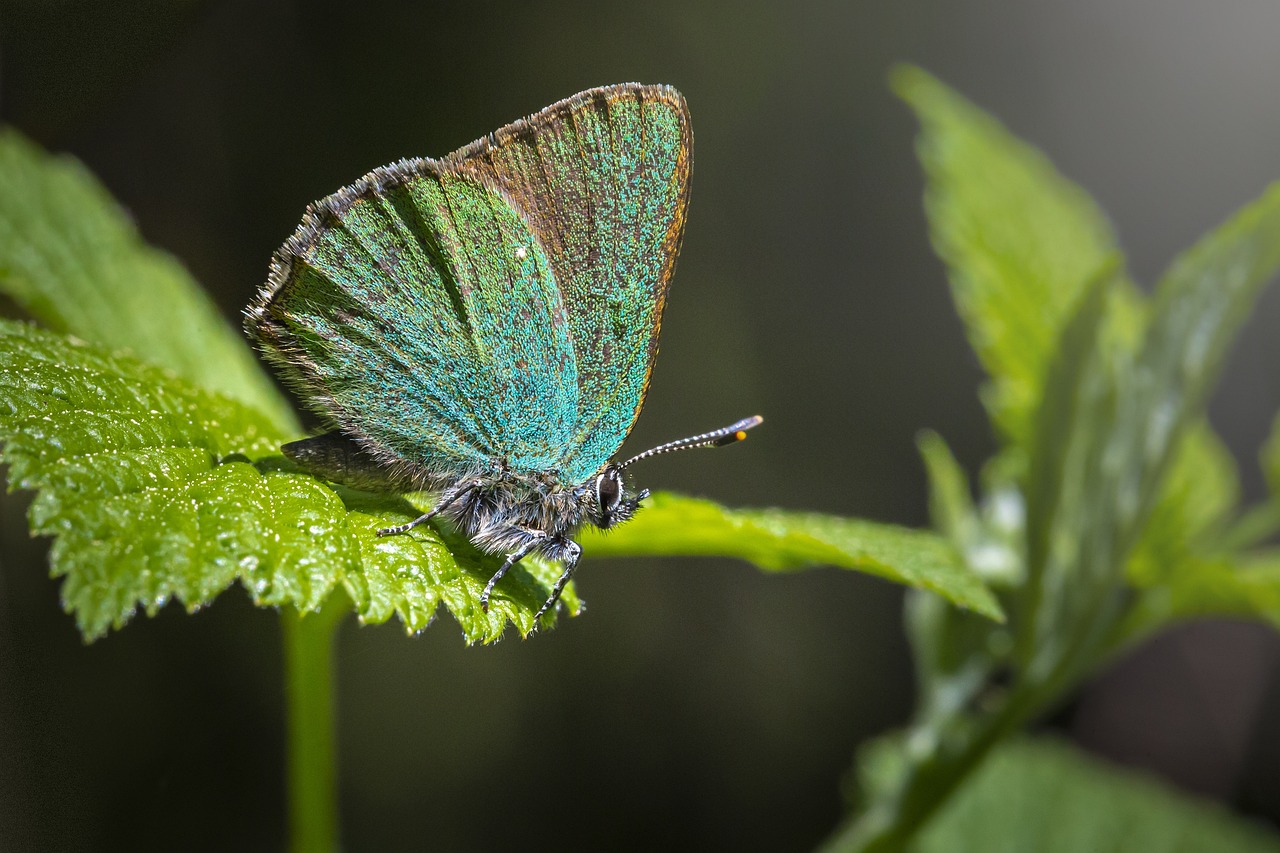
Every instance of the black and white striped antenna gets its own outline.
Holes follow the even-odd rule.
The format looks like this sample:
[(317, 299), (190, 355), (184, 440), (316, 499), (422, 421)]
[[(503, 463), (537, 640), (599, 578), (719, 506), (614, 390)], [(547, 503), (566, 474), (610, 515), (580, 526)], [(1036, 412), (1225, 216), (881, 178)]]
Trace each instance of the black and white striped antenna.
[(706, 433), (669, 442), (641, 453), (617, 465), (619, 471), (638, 461), (657, 455), (698, 447), (718, 447), (734, 443), (745, 439), (746, 431), (762, 423), (764, 419), (760, 416), (752, 416), (725, 427)]

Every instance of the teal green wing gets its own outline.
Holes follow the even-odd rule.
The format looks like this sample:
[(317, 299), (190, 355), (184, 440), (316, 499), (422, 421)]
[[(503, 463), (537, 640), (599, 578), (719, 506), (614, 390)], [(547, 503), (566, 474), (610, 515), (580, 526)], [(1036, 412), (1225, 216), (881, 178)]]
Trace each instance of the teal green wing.
[(500, 189), (481, 177), (461, 175), (431, 160), (408, 160), (380, 169), (309, 208), (300, 229), (274, 257), (270, 280), (246, 313), (246, 330), (310, 406), (392, 469), (425, 485), (480, 470), (500, 458), (522, 471), (553, 469), (577, 430), (579, 385), (570, 329), (551, 262), (525, 218)]
[(524, 213), (550, 258), (568, 318), (577, 363), (580, 407), (573, 436), (559, 466), (571, 482), (583, 482), (603, 466), (626, 438), (642, 405), (657, 347), (661, 318), (684, 227), (692, 156), (692, 135), (684, 98), (672, 87), (624, 84), (589, 90), (506, 127), (441, 160), (446, 167), (493, 182)]

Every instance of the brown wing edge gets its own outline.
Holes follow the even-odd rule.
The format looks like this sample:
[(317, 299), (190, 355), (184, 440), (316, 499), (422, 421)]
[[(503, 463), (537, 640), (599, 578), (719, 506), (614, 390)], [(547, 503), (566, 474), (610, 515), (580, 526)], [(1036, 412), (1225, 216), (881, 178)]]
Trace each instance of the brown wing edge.
[(659, 339), (668, 290), (682, 242), (690, 194), (690, 178), (692, 170), (692, 130), (687, 102), (678, 90), (669, 85), (636, 83), (632, 82), (591, 88), (555, 103), (534, 114), (505, 126), (441, 158), (440, 166), (488, 178), (502, 187), (500, 177), (492, 168), (489, 153), (537, 134), (541, 128), (571, 121), (573, 115), (598, 103), (629, 99), (658, 101), (673, 108), (680, 121), (681, 137), (676, 171), (673, 176), (680, 188), (674, 215), (663, 241), (663, 265), (655, 296), (654, 324), (649, 341), (644, 385), (623, 435), (629, 434), (647, 397), (653, 367), (659, 347)]
[[(295, 260), (306, 256), (322, 233), (331, 227), (333, 222), (359, 200), (378, 195), (418, 177), (451, 173), (438, 160), (427, 158), (405, 158), (391, 164), (377, 168), (332, 194), (307, 206), (300, 225), (282, 246), (273, 253), (266, 282), (244, 311), (243, 327), (246, 333), (269, 362), (281, 369), (285, 383), (304, 397), (323, 390), (310, 387), (306, 379), (307, 360), (293, 347), (288, 334), (269, 315), (274, 302), (291, 278)], [(477, 175), (471, 178), (482, 182), (505, 199), (507, 194), (485, 177)], [(312, 405), (317, 414), (326, 415), (325, 409)]]
[[(403, 184), (416, 177), (464, 168), (468, 171), (479, 171), (468, 166), (491, 148), (500, 148), (538, 130), (544, 124), (561, 121), (597, 98), (618, 99), (628, 95), (651, 97), (672, 105), (683, 119), (684, 139), (681, 147), (685, 164), (681, 178), (683, 190), (678, 215), (668, 236), (678, 254), (688, 196), (688, 174), (691, 168), (691, 140), (687, 106), (682, 95), (671, 86), (623, 83), (585, 90), (496, 130), (439, 159), (419, 157), (405, 158), (374, 169), (354, 182), (307, 206), (297, 229), (273, 255), (267, 281), (244, 311), (246, 333), (255, 340), (261, 340), (260, 326), (266, 321), (266, 311), (290, 276), (293, 259), (306, 253), (327, 225), (325, 220), (340, 215), (357, 200)], [(663, 295), (670, 270), (664, 270)], [(669, 267), (674, 268), (674, 254), (669, 252)], [(494, 186), (503, 196), (507, 195), (501, 188)]]
[(442, 170), (439, 162), (429, 158), (405, 158), (391, 164), (374, 169), (354, 182), (307, 206), (299, 226), (280, 248), (273, 253), (266, 282), (245, 310), (244, 328), (247, 334), (263, 347), (264, 354), (272, 358), (271, 348), (282, 344), (268, 328), (270, 324), (268, 311), (273, 301), (290, 279), (294, 260), (306, 254), (334, 219), (340, 216), (358, 200), (378, 194), (390, 187), (396, 187), (425, 174), (437, 174)]

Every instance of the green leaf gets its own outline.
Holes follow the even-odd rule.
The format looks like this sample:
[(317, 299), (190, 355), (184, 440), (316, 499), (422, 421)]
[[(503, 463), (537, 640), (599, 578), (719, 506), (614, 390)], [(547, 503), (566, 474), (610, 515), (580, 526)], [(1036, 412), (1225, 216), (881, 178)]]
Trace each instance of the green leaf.
[[(1156, 506), (1171, 464), (1190, 427), (1202, 421), (1205, 403), (1229, 345), (1262, 288), (1280, 266), (1280, 187), (1278, 183), (1177, 259), (1160, 284), (1142, 347), (1131, 363), (1118, 348), (1099, 347), (1095, 358), (1082, 362), (1081, 387), (1097, 389), (1080, 396), (1097, 402), (1076, 407), (1074, 418), (1066, 409), (1054, 410), (1055, 380), (1051, 379), (1040, 423), (1045, 442), (1029, 479), (1029, 565), (1033, 582), (1043, 566), (1039, 595), (1029, 598), (1031, 612), (1041, 619), (1031, 629), (1040, 638), (1033, 643), (1041, 662), (1066, 660), (1060, 647), (1067, 636), (1078, 666), (1088, 659), (1118, 614), (1120, 593), (1113, 578), (1129, 559)], [(1209, 493), (1194, 512), (1209, 513), (1207, 524), (1230, 495)], [(1038, 463), (1042, 472), (1058, 471), (1061, 476), (1038, 476)]]
[(1270, 491), (1273, 502), (1280, 504), (1280, 415), (1277, 415), (1273, 423), (1270, 435), (1264, 445), (1260, 455), (1262, 468)]
[(1158, 286), (1152, 320), (1135, 385), (1132, 408), (1149, 412), (1149, 435), (1134, 437), (1134, 446), (1142, 449), (1145, 477), (1158, 478), (1181, 430), (1202, 409), (1228, 348), (1260, 292), (1280, 268), (1280, 182), (1274, 185), (1177, 258)]
[[(492, 643), (500, 639), (509, 621), (523, 637), (555, 623), (554, 611), (535, 624), (533, 616), (545, 601), (562, 568), (540, 557), (526, 557), (496, 586), (487, 614), (479, 608), (479, 597), (503, 558), (482, 554), (465, 538), (452, 530), (421, 526), (402, 536), (376, 537), (377, 529), (398, 525), (417, 517), (429, 503), (411, 506), (394, 498), (343, 491), (348, 525), (355, 536), (361, 562), (357, 571), (349, 571), (344, 577), (345, 588), (355, 603), (360, 620), (367, 624), (382, 623), (396, 615), (411, 633), (426, 628), (441, 603), (459, 623), (468, 642)], [(583, 606), (572, 582), (560, 596), (568, 615), (577, 616)]]
[[(993, 380), (986, 397), (998, 426), (1017, 442), (1068, 478), (1035, 476), (1029, 502), (1032, 573), (1045, 558), (1051, 535), (1076, 558), (1088, 541), (1100, 546), (1084, 563), (1103, 586), (1137, 529), (1140, 533), (1130, 573), (1150, 587), (1157, 563), (1167, 578), (1177, 574), (1177, 563), (1168, 559), (1206, 526), (1220, 527), (1235, 503), (1235, 478), (1228, 459), (1215, 452), (1216, 438), (1205, 426), (1176, 442), (1178, 466), (1203, 478), (1202, 489), (1176, 479), (1159, 485), (1169, 459), (1150, 460), (1131, 482), (1115, 470), (1092, 483), (1070, 479), (1105, 459), (1139, 458), (1153, 447), (1134, 441), (1136, 430), (1113, 442), (1105, 421), (1113, 417), (1138, 425), (1141, 405), (1160, 405), (1139, 388), (1171, 353), (1156, 354), (1154, 348), (1186, 346), (1189, 359), (1198, 359), (1195, 333), (1184, 325), (1185, 338), (1150, 336), (1148, 350), (1123, 391), (1085, 373), (1125, 371), (1142, 333), (1146, 308), (1128, 283), (1118, 274), (1097, 310), (1097, 327), (1084, 347), (1092, 364), (1080, 363), (1081, 381), (1094, 384), (1100, 407), (1072, 428), (1064, 410), (1041, 415), (1042, 433), (1033, 434), (1031, 414), (1047, 392), (1044, 388), (1067, 318), (1077, 313), (1086, 281), (1115, 255), (1115, 240), (1101, 211), (1084, 192), (1061, 176), (1039, 152), (1009, 134), (999, 123), (923, 71), (905, 67), (894, 73), (894, 89), (914, 108), (923, 126), (918, 146), (928, 179), (927, 206), (934, 245), (947, 264), (956, 301), (976, 349)], [(1226, 226), (1176, 265), (1161, 292), (1191, 293), (1187, 278), (1222, 279), (1222, 293), (1232, 291), (1226, 279), (1236, 274), (1246, 294), (1218, 301), (1219, 311), (1247, 311), (1252, 293), (1275, 265), (1268, 203), (1264, 200), (1235, 224)], [(1158, 304), (1167, 333), (1174, 311), (1201, 312), (1205, 329), (1215, 321), (1212, 307), (1181, 295)], [(1127, 491), (1119, 519), (1131, 521), (1113, 529), (1109, 512), (1094, 512), (1093, 497), (1114, 487)], [(1047, 581), (1069, 597), (1084, 584), (1075, 567)], [(1217, 347), (1225, 346), (1238, 322), (1238, 316), (1221, 316)], [(1204, 351), (1205, 376), (1215, 375), (1219, 354)], [(1080, 524), (1096, 524), (1098, 537), (1082, 541)], [(1042, 579), (1033, 576), (1033, 600), (1043, 593), (1056, 598), (1059, 591), (1037, 589)], [(1078, 459), (1066, 470), (1068, 442), (1076, 442)], [(1047, 525), (1059, 510), (1084, 516)], [(1124, 397), (1126, 414), (1105, 412)], [(1155, 509), (1148, 526), (1139, 523), (1153, 504)], [(1061, 631), (1045, 626), (1043, 636), (1063, 636)], [(1154, 444), (1168, 455), (1170, 443), (1159, 439)], [(1184, 411), (1194, 411), (1201, 403), (1191, 399)], [(1075, 434), (1075, 428), (1091, 431), (1092, 439)], [(1144, 425), (1160, 427), (1154, 416)], [(1084, 594), (1081, 607), (1093, 606)]]
[(46, 327), (115, 349), (129, 349), (141, 360), (173, 370), (193, 382), (264, 411), (281, 430), (298, 432), (292, 410), (260, 367), (241, 334), (225, 322), (211, 301), (174, 257), (145, 244), (124, 212), (90, 173), (74, 159), (50, 156), (9, 128), (0, 130), (0, 290)]
[[(989, 118), (918, 70), (899, 73), (894, 84), (922, 117), (921, 155), (929, 172), (929, 212), (936, 245), (949, 267), (956, 299), (992, 381), (986, 402), (1008, 442), (985, 472), (993, 474), (977, 517), (962, 505), (953, 461), (938, 442), (926, 450), (934, 489), (935, 518), (960, 541), (970, 564), (982, 531), (1024, 532), (1026, 583), (1002, 585), (1016, 639), (1008, 683), (993, 683), (1007, 653), (1001, 631), (956, 621), (926, 596), (910, 596), (907, 621), (923, 682), (913, 726), (895, 740), (894, 756), (865, 766), (874, 784), (864, 810), (841, 826), (826, 849), (900, 850), (999, 744), (1053, 704), (1127, 638), (1191, 611), (1243, 612), (1275, 619), (1280, 561), (1274, 555), (1238, 553), (1277, 528), (1280, 512), (1254, 512), (1236, 520), (1237, 483), (1233, 467), (1204, 421), (1204, 403), (1231, 339), (1280, 257), (1280, 201), (1274, 188), (1184, 255), (1162, 282), (1154, 305), (1148, 307), (1119, 270), (1111, 239), (1091, 202)], [(1091, 258), (1064, 281), (1056, 277), (1071, 266), (1060, 259), (1035, 267), (1063, 247)], [(939, 849), (1041, 849), (1039, 843), (960, 847), (946, 836)], [(1007, 512), (986, 512), (1012, 483), (1021, 485)]]
[(1058, 354), (1050, 365), (1042, 403), (1035, 414), (1026, 483), (1027, 507), (1027, 583), (1022, 590), (1018, 608), (1020, 662), (1050, 670), (1060, 661), (1075, 638), (1074, 628), (1086, 606), (1114, 588), (1113, 550), (1114, 518), (1106, 489), (1105, 446), (1117, 427), (1117, 373), (1124, 368), (1100, 344), (1104, 312), (1113, 277), (1105, 272), (1092, 283), (1076, 313), (1061, 335)]
[(1195, 618), (1218, 617), (1245, 617), (1265, 620), (1280, 628), (1280, 551), (1267, 550), (1243, 555), (1229, 554), (1185, 557), (1155, 582), (1143, 577), (1136, 582), (1140, 592), (1117, 633), (1115, 645), (1128, 644), (1172, 623)]
[[(425, 628), (441, 603), (456, 617), (468, 642), (496, 641), (509, 621), (525, 636), (535, 629), (533, 618), (559, 573), (558, 566), (527, 559), (498, 587), (488, 614), (479, 610), (478, 596), (496, 566), (495, 558), (481, 556), (467, 543), (420, 527), (410, 536), (378, 538), (375, 529), (412, 519), (419, 511), (402, 499), (338, 493), (315, 478), (289, 470), (277, 453), (282, 436), (270, 419), (241, 403), (197, 387), (171, 373), (20, 323), (0, 320), (0, 434), (11, 487), (37, 491), (29, 514), (33, 532), (56, 537), (51, 552), (52, 573), (65, 578), (62, 598), (88, 640), (126, 623), (140, 606), (152, 614), (172, 598), (194, 611), (238, 579), (258, 604), (316, 610), (341, 582), (365, 622), (382, 622), (397, 615), (411, 632)], [(581, 608), (572, 587), (562, 597), (571, 615)]]
[[(993, 118), (919, 68), (897, 67), (892, 76), (892, 88), (914, 111), (923, 126), (916, 147), (927, 177), (926, 207), (934, 249), (947, 265), (953, 296), (973, 346), (991, 379), (983, 397), (1000, 432), (1020, 445), (1027, 443), (1030, 416), (1039, 402), (1046, 372), (1062, 328), (1076, 309), (1087, 283), (1117, 255), (1116, 241), (1106, 217), (1086, 192), (1060, 175), (1042, 153), (1013, 136)], [(1128, 284), (1114, 292), (1116, 335), (1132, 337), (1140, 326), (1140, 310)]]
[[(912, 726), (917, 738), (936, 743), (952, 717), (962, 712), (976, 696), (1011, 646), (1008, 626), (995, 624), (948, 606), (940, 597), (922, 590), (912, 590), (905, 600), (904, 623), (913, 654), (918, 686), (917, 714)], [(964, 557), (966, 564), (997, 590), (1017, 584), (1022, 561), (992, 513), (979, 513), (972, 500), (968, 478), (942, 438), (929, 430), (917, 437), (929, 478), (931, 515), (934, 526), (946, 535)], [(996, 501), (1004, 498), (998, 491)]]
[(1033, 850), (1042, 853), (1126, 853), (1139, 850), (1148, 853), (1275, 853), (1280, 850), (1280, 837), (1236, 818), (1216, 805), (1174, 791), (1160, 781), (1089, 758), (1070, 746), (1049, 741), (1019, 740), (1000, 746), (909, 846), (911, 853), (1010, 853)]
[(1206, 422), (1201, 422), (1188, 431), (1183, 438), (1162, 487), (1161, 494), (1146, 524), (1128, 567), (1129, 582), (1139, 587), (1148, 587), (1172, 581), (1181, 563), (1211, 552), (1239, 501), (1239, 484), (1233, 457)]
[(629, 524), (607, 533), (585, 532), (581, 538), (587, 556), (693, 555), (738, 557), (769, 571), (785, 571), (820, 565), (860, 570), (914, 587), (935, 592), (953, 603), (996, 620), (1004, 619), (998, 603), (976, 574), (963, 564), (951, 544), (931, 533), (867, 521), (778, 510), (729, 510), (708, 501), (657, 493)]
[(1267, 537), (1275, 528), (1274, 512), (1252, 514), (1232, 523), (1239, 497), (1239, 485), (1233, 457), (1205, 422), (1199, 423), (1186, 434), (1172, 464), (1161, 493), (1126, 569), (1129, 582), (1139, 593), (1118, 634), (1117, 642), (1127, 643), (1178, 620), (1210, 616), (1242, 616), (1266, 619), (1280, 626), (1280, 556), (1267, 552), (1244, 554), (1242, 548)]
[(981, 507), (974, 507), (968, 478), (942, 438), (934, 432), (926, 430), (918, 438), (918, 445), (925, 465), (930, 487), (930, 514), (934, 527), (954, 544), (974, 572), (987, 583), (999, 589), (1021, 585), (1023, 572), (1022, 539), (1022, 498), (1014, 483), (1000, 471), (1000, 465), (988, 466), (986, 473), (987, 486)]
[[(1227, 348), (1261, 290), (1280, 267), (1280, 186), (1279, 182), (1177, 259), (1160, 284), (1150, 331), (1129, 392), (1125, 395), (1132, 416), (1115, 454), (1130, 461), (1128, 482), (1118, 482), (1119, 510), (1140, 517), (1188, 423), (1198, 420)], [(1186, 550), (1196, 550), (1196, 539), (1221, 526), (1227, 511), (1235, 503), (1237, 487), (1233, 468), (1223, 451), (1202, 439), (1202, 449), (1183, 443), (1184, 469), (1173, 473), (1164, 490), (1183, 491), (1182, 508), (1163, 517), (1153, 514), (1150, 525), (1181, 525)], [(1240, 569), (1240, 561), (1210, 550), (1206, 559), (1171, 563), (1174, 568), (1156, 579), (1169, 588), (1163, 597), (1171, 601), (1189, 601), (1188, 590), (1202, 590), (1206, 578), (1215, 577), (1236, 592), (1224, 597), (1239, 602), (1262, 601), (1258, 612), (1266, 616), (1270, 603), (1265, 593), (1259, 599), (1256, 580), (1269, 572)], [(1136, 582), (1152, 584), (1154, 570), (1139, 563), (1134, 568)], [(1221, 596), (1199, 595), (1207, 608), (1220, 606)], [(1186, 615), (1183, 607), (1169, 606), (1168, 613)], [(1232, 579), (1248, 578), (1243, 591)]]
[(917, 436), (917, 444), (925, 464), (930, 487), (929, 496), (930, 520), (936, 529), (963, 550), (971, 544), (976, 537), (977, 513), (974, 506), (968, 477), (940, 435), (927, 429)]

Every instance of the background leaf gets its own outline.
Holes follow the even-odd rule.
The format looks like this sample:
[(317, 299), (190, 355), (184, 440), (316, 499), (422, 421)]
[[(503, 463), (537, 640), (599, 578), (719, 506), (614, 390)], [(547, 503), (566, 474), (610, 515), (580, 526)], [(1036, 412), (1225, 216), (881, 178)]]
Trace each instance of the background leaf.
[(968, 477), (941, 436), (932, 431), (924, 431), (917, 437), (917, 444), (925, 465), (930, 487), (929, 496), (929, 512), (933, 527), (963, 550), (977, 538), (977, 512), (974, 505)]
[[(1012, 642), (1008, 625), (997, 625), (949, 607), (940, 597), (924, 591), (912, 590), (905, 599), (904, 623), (916, 667), (917, 689), (917, 711), (913, 725), (924, 741), (937, 743), (951, 720), (972, 702), (1010, 650)], [(927, 430), (917, 439), (930, 485), (930, 516), (933, 523), (959, 550), (968, 566), (1000, 592), (1021, 584), (1022, 550), (1007, 535), (1012, 532), (1003, 523), (1007, 510), (981, 511), (973, 504), (968, 478), (941, 437)], [(998, 505), (1013, 498), (998, 486), (990, 504)]]
[[(1099, 347), (1082, 363), (1083, 399), (1096, 401), (1076, 408), (1074, 416), (1053, 401), (1068, 391), (1066, 380), (1050, 379), (1039, 432), (1046, 444), (1033, 455), (1028, 488), (1029, 589), (1022, 647), (1043, 673), (1059, 666), (1077, 670), (1096, 655), (1124, 606), (1124, 592), (1114, 580), (1135, 549), (1157, 509), (1181, 522), (1189, 536), (1215, 522), (1234, 499), (1232, 473), (1216, 459), (1205, 435), (1184, 444), (1192, 426), (1203, 422), (1205, 402), (1230, 344), (1262, 288), (1280, 267), (1280, 185), (1275, 185), (1178, 258), (1160, 283), (1140, 350), (1130, 361), (1125, 351)], [(1165, 478), (1180, 447), (1188, 456), (1185, 466), (1207, 461), (1217, 472), (1203, 496)], [(1166, 578), (1179, 577), (1175, 568)]]
[(1149, 586), (1168, 577), (1182, 561), (1204, 553), (1226, 530), (1239, 502), (1240, 490), (1235, 461), (1226, 447), (1205, 422), (1193, 426), (1184, 436), (1163, 485), (1161, 499), (1153, 510), (1129, 564), (1129, 578), (1135, 585)]
[(1120, 373), (1126, 369), (1122, 356), (1107, 351), (1101, 340), (1104, 311), (1113, 277), (1106, 271), (1093, 282), (1073, 318), (1064, 329), (1046, 379), (1044, 398), (1035, 414), (1025, 489), (1026, 497), (1027, 583), (1018, 593), (1020, 663), (1043, 676), (1066, 658), (1078, 638), (1076, 629), (1081, 613), (1114, 591), (1119, 568), (1115, 561), (1117, 521), (1112, 497), (1108, 495), (1110, 469), (1124, 461), (1106, 457), (1106, 445), (1117, 430)]
[(1153, 779), (1105, 765), (1067, 746), (1050, 741), (1016, 740), (1002, 745), (909, 846), (910, 853), (1012, 853), (1035, 850), (1041, 853), (1126, 853), (1139, 850), (1148, 853), (1273, 853), (1280, 850), (1280, 838), (1231, 816), (1224, 809), (1176, 792)]
[(1280, 626), (1280, 558), (1268, 551), (1250, 553), (1239, 550), (1269, 536), (1275, 530), (1275, 518), (1269, 507), (1236, 520), (1239, 486), (1234, 459), (1205, 423), (1187, 432), (1166, 480), (1161, 497), (1149, 519), (1127, 567), (1128, 583), (1140, 592), (1117, 641), (1129, 643), (1175, 621), (1204, 616), (1245, 616), (1266, 619)]
[[(920, 70), (903, 69), (894, 78), (895, 89), (915, 108), (923, 125), (919, 150), (929, 180), (926, 201), (934, 243), (947, 265), (954, 297), (992, 383), (985, 399), (1005, 446), (988, 467), (990, 487), (979, 506), (997, 506), (1002, 490), (1015, 489), (1008, 525), (992, 526), (966, 505), (955, 464), (937, 443), (924, 445), (930, 471), (935, 521), (961, 548), (971, 566), (983, 531), (1010, 531), (1003, 553), (1024, 556), (1026, 570), (998, 588), (1007, 603), (1014, 642), (1009, 655), (1009, 631), (956, 618), (925, 596), (908, 597), (907, 623), (922, 682), (916, 712), (893, 761), (878, 763), (866, 808), (832, 837), (829, 849), (898, 850), (981, 765), (991, 749), (1053, 705), (1122, 643), (1186, 615), (1231, 612), (1275, 618), (1275, 557), (1238, 552), (1277, 528), (1275, 510), (1237, 517), (1238, 483), (1233, 466), (1204, 419), (1205, 400), (1243, 318), (1280, 262), (1280, 194), (1274, 186), (1176, 261), (1149, 305), (1124, 276), (1109, 233), (1093, 202), (1059, 176), (1040, 154), (1014, 139), (993, 120)], [(1064, 250), (1091, 260), (1083, 266), (1059, 254)]]
[(86, 168), (71, 158), (50, 156), (9, 128), (0, 130), (0, 289), (43, 325), (115, 349), (128, 349), (144, 361), (173, 370), (188, 380), (261, 410), (281, 429), (296, 438), (299, 427), (290, 407), (260, 367), (240, 332), (226, 323), (210, 299), (175, 258), (144, 243), (126, 215)]
[[(1262, 288), (1280, 268), (1280, 182), (1177, 258), (1159, 285), (1149, 333), (1124, 398), (1126, 406), (1110, 457), (1128, 461), (1113, 490), (1118, 518), (1143, 518), (1165, 469), (1172, 467), (1175, 475), (1164, 484), (1163, 498), (1151, 514), (1151, 523), (1180, 524), (1183, 547), (1194, 552), (1189, 560), (1166, 562), (1137, 618), (1149, 624), (1163, 607), (1169, 619), (1236, 611), (1275, 618), (1274, 558), (1269, 555), (1232, 555), (1210, 542), (1197, 542), (1222, 523), (1228, 509), (1234, 504), (1237, 487), (1233, 468), (1203, 438), (1182, 448), (1188, 458), (1170, 467), (1169, 462), (1189, 423), (1198, 422), (1226, 350)], [(1138, 563), (1135, 581), (1152, 583), (1152, 568)], [(1187, 610), (1200, 602), (1198, 614)]]
[[(1061, 331), (1077, 307), (1086, 282), (1116, 251), (1115, 239), (1102, 211), (1082, 189), (1059, 174), (1043, 154), (1012, 135), (993, 118), (919, 68), (901, 67), (893, 73), (893, 88), (914, 109), (922, 124), (917, 149), (927, 177), (926, 207), (935, 249), (947, 264), (953, 295), (971, 340), (992, 379), (985, 400), (1002, 433), (1019, 448), (1030, 448), (1029, 417), (1039, 402)], [(1171, 476), (1159, 488), (1149, 524), (1143, 525), (1130, 563), (1130, 581), (1144, 589), (1183, 576), (1191, 586), (1202, 586), (1208, 568), (1203, 552), (1192, 559), (1188, 542), (1227, 525), (1235, 513), (1239, 487), (1234, 464), (1207, 423), (1199, 422), (1176, 444)], [(1149, 310), (1146, 301), (1121, 274), (1107, 295), (1097, 345), (1122, 360), (1134, 357)], [(1277, 518), (1255, 513), (1252, 538), (1259, 539), (1280, 528)], [(1241, 607), (1257, 599), (1258, 587), (1252, 582), (1229, 598)], [(1266, 253), (1266, 224), (1255, 235), (1259, 252)], [(1280, 459), (1278, 450), (1263, 455), (1265, 460)], [(1280, 464), (1264, 462), (1266, 470), (1280, 470)]]
[(1140, 586), (1138, 596), (1117, 634), (1114, 645), (1129, 644), (1175, 622), (1207, 617), (1246, 617), (1266, 620), (1280, 628), (1280, 551), (1271, 550), (1239, 555), (1194, 556), (1178, 562), (1174, 570), (1147, 586)]
[[(947, 266), (952, 294), (973, 346), (991, 379), (983, 398), (1000, 433), (1020, 446), (1028, 439), (1028, 420), (1039, 401), (1048, 364), (1063, 326), (1073, 313), (1086, 285), (1117, 253), (1116, 241), (1105, 215), (1086, 192), (1060, 175), (1043, 154), (1010, 134), (996, 120), (921, 69), (903, 65), (892, 73), (892, 88), (914, 110), (922, 125), (916, 148), (927, 178), (925, 205), (934, 249)], [(1133, 335), (1140, 317), (1130, 286), (1115, 290), (1117, 334)]]

